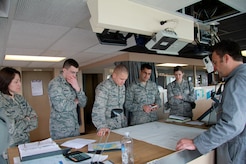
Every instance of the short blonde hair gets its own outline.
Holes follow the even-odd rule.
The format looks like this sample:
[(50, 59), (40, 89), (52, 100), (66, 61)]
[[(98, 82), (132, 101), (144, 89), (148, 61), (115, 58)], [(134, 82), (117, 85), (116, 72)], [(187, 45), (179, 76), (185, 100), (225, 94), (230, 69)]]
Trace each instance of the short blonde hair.
[(128, 75), (128, 70), (125, 65), (121, 64), (120, 64), (118, 65), (117, 65), (114, 69), (113, 73), (117, 74), (122, 73), (127, 73)]

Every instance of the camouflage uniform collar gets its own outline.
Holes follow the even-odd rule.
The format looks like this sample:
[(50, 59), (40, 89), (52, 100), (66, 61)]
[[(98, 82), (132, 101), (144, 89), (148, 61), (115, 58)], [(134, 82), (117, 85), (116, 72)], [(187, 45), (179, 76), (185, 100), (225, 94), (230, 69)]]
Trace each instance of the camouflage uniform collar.
[[(5, 94), (1, 92), (0, 91), (1, 96), (5, 98), (7, 100), (8, 100), (12, 99), (10, 95)], [(17, 94), (14, 94), (14, 98), (15, 96)]]
[(118, 88), (118, 86), (114, 81), (112, 78), (112, 77), (111, 75), (109, 79), (108, 79), (112, 84), (113, 85), (117, 86)]
[(149, 80), (144, 83), (142, 82), (138, 79), (136, 83), (138, 85), (143, 87), (147, 86), (147, 85), (149, 81)]
[(68, 83), (64, 77), (62, 73), (61, 74), (60, 72), (59, 77), (63, 83), (68, 84)]
[(8, 105), (10, 105), (14, 102), (18, 104), (19, 104), (19, 100), (20, 100), (22, 96), (18, 94), (14, 94), (14, 96), (12, 97), (6, 94), (4, 94), (1, 92), (0, 91), (0, 95), (4, 100), (5, 98), (5, 103)]
[(182, 79), (181, 83), (178, 83), (176, 80), (172, 82), (173, 86), (177, 85), (180, 86), (182, 86), (185, 82), (186, 84), (186, 80)]
[(183, 78), (180, 83), (178, 83), (175, 79), (175, 81), (177, 84), (181, 84), (184, 83), (185, 80)]

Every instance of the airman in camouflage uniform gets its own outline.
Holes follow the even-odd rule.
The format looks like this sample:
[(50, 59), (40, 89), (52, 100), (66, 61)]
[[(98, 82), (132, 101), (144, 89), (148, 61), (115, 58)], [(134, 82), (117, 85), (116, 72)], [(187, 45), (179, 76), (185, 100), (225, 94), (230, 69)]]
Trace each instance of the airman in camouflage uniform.
[(38, 122), (36, 113), (24, 98), (24, 97), (16, 93), (20, 92), (21, 84), (20, 76), (20, 72), (14, 69), (9, 67), (4, 67), (0, 72), (0, 85), (1, 83), (0, 92), (0, 110), (4, 112), (4, 114), (8, 117), (9, 123), (9, 135), (10, 139), (9, 143), (9, 147), (16, 146), (25, 143), (30, 142), (29, 136), (29, 132), (37, 128)]
[(52, 139), (58, 139), (80, 135), (77, 108), (77, 104), (80, 107), (85, 107), (87, 100), (87, 98), (85, 94), (78, 85), (77, 78), (76, 80), (76, 75), (78, 71), (78, 64), (75, 60), (71, 59), (67, 59), (64, 63), (63, 68), (63, 72), (49, 83), (48, 90), (49, 97), (50, 101), (51, 110), (50, 117), (50, 134)]
[(192, 118), (193, 117), (192, 108), (189, 102), (193, 102), (195, 101), (194, 90), (192, 83), (187, 81), (183, 79), (183, 72), (182, 67), (178, 66), (174, 68), (174, 72), (176, 80), (168, 84), (167, 88), (167, 92), (168, 102), (171, 109), (170, 112), (170, 114), (175, 115), (188, 117)]
[[(126, 99), (125, 106), (126, 110), (130, 112), (130, 125), (136, 125), (158, 120), (157, 111), (161, 106), (161, 102), (160, 95), (157, 84), (149, 80), (152, 70), (152, 66), (148, 64), (142, 64), (141, 66), (141, 70), (139, 75), (139, 79), (137, 82), (133, 83), (127, 88), (126, 95)], [(158, 105), (152, 109), (151, 105)]]
[(123, 109), (123, 105), (125, 101), (125, 87), (124, 85), (125, 81), (128, 77), (128, 72), (126, 67), (122, 65), (117, 65), (119, 66), (116, 66), (112, 75), (110, 78), (100, 83), (96, 88), (95, 93), (96, 93), (95, 100), (92, 111), (92, 120), (95, 126), (98, 130), (98, 135), (100, 136), (105, 135), (103, 134), (111, 129), (115, 129), (125, 127), (127, 124), (127, 122), (123, 112), (118, 115), (118, 116), (111, 118), (111, 113), (113, 109)]

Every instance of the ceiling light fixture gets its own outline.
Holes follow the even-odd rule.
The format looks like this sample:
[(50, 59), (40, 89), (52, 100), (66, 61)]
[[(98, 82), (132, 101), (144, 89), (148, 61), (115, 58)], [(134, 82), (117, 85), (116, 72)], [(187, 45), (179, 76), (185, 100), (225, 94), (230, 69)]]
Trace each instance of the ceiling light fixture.
[(5, 60), (9, 60), (24, 61), (36, 61), (51, 62), (59, 62), (65, 59), (67, 57), (58, 57), (42, 56), (33, 56), (17, 55), (5, 55)]
[(183, 66), (188, 66), (188, 64), (172, 63), (164, 63), (160, 64), (156, 64), (156, 66), (170, 67)]

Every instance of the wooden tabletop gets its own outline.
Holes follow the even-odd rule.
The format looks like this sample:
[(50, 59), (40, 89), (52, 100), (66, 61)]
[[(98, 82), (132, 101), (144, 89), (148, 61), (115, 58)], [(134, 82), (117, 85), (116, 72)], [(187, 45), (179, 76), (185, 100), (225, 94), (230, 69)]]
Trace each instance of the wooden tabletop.
[[(134, 139), (134, 163), (137, 164), (141, 164), (146, 163), (152, 160), (165, 156), (174, 152), (174, 151), (167, 149), (154, 145), (138, 140)], [(116, 164), (121, 163), (121, 152), (120, 150), (118, 151), (110, 151), (102, 153), (105, 154), (109, 156), (110, 157), (107, 158)], [(91, 134), (87, 134), (76, 137), (69, 138), (58, 140), (56, 140), (56, 143), (60, 145), (61, 144), (66, 141), (69, 140), (76, 138), (93, 139), (97, 140), (101, 139), (95, 134), (97, 133), (93, 133)], [(19, 156), (19, 152), (17, 147), (13, 147), (15, 148), (9, 148), (8, 151), (9, 164), (14, 164), (13, 159), (15, 157)], [(121, 135), (111, 132), (108, 142), (116, 141), (120, 141), (122, 137)], [(79, 150), (85, 152), (89, 151), (88, 150), (88, 147), (87, 146), (81, 149)]]

